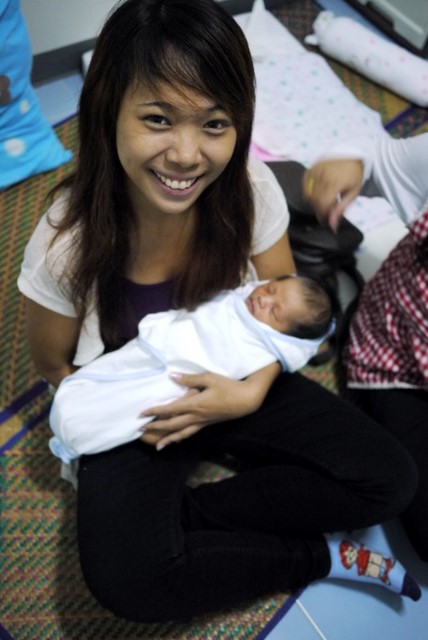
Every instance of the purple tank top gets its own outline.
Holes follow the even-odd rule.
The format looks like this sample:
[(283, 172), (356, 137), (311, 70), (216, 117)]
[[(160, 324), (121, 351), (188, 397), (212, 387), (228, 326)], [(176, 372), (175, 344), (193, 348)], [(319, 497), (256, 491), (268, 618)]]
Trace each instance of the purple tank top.
[(174, 281), (170, 280), (148, 285), (135, 283), (129, 280), (125, 280), (124, 283), (126, 300), (132, 313), (125, 315), (121, 329), (121, 333), (126, 341), (136, 337), (138, 330), (138, 323), (145, 315), (162, 311), (166, 311), (174, 307), (173, 302), (173, 297)]

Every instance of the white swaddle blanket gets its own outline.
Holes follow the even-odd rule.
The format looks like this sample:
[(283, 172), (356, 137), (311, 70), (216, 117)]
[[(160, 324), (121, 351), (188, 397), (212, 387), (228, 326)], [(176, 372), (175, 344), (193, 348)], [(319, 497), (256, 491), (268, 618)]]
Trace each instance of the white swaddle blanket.
[(170, 402), (184, 394), (187, 389), (170, 378), (170, 372), (197, 373), (208, 371), (240, 379), (276, 361), (280, 362), (283, 370), (293, 372), (304, 366), (315, 353), (323, 340), (306, 340), (284, 335), (255, 319), (246, 307), (244, 300), (258, 283), (248, 283), (237, 290), (221, 294), (209, 302), (201, 305), (194, 311), (179, 310), (147, 315), (139, 324), (139, 335), (122, 348), (98, 358), (62, 381), (55, 395), (50, 415), (50, 425), (55, 435), (50, 441), (51, 451), (67, 463), (83, 454), (97, 453), (141, 437), (141, 427), (153, 418), (138, 418), (143, 409)]

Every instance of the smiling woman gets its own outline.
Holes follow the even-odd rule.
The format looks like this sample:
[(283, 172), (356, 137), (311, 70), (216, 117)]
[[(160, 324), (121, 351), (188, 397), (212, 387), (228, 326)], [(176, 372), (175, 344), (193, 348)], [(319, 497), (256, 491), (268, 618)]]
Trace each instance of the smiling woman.
[[(191, 234), (197, 212), (197, 202), (202, 194), (221, 174), (232, 156), (235, 147), (237, 136), (231, 117), (203, 95), (189, 89), (181, 89), (177, 96), (177, 88), (161, 83), (156, 90), (156, 94), (142, 84), (130, 87), (125, 93), (119, 112), (117, 124), (117, 150), (120, 162), (126, 175), (128, 192), (134, 212), (142, 226), (148, 218), (153, 217), (158, 225), (167, 225), (171, 222), (163, 217), (175, 214), (188, 217), (187, 234)], [(157, 276), (164, 280), (173, 276), (166, 266), (165, 272)], [(187, 238), (180, 236), (181, 243), (187, 242)]]
[[(286, 232), (290, 217), (282, 190), (267, 165), (248, 157), (254, 109), (254, 71), (247, 41), (234, 19), (214, 0), (121, 0), (101, 30), (84, 83), (78, 116), (80, 142), (75, 174), (59, 186), (56, 200), (40, 221), (26, 249), (18, 286), (26, 298), (28, 332), (31, 354), (42, 375), (54, 385), (104, 352), (115, 350), (137, 335), (139, 321), (150, 313), (184, 307), (191, 310), (220, 292), (252, 279), (266, 280), (295, 272)], [(79, 458), (78, 478), (78, 533), (81, 567), (89, 588), (101, 604), (120, 616), (143, 622), (188, 618), (270, 592), (295, 588), (329, 574), (333, 556), (322, 532), (358, 528), (392, 517), (409, 502), (415, 486), (414, 466), (396, 441), (357, 410), (297, 373), (281, 373), (278, 361), (272, 362), (241, 380), (208, 371), (192, 375), (174, 371), (175, 380), (187, 391), (178, 400), (146, 408), (152, 419), (140, 439)], [(215, 451), (245, 460), (248, 470), (233, 478), (191, 489), (186, 482), (195, 462)], [(86, 413), (80, 428), (91, 434), (92, 420)], [(393, 588), (403, 593), (401, 578)]]

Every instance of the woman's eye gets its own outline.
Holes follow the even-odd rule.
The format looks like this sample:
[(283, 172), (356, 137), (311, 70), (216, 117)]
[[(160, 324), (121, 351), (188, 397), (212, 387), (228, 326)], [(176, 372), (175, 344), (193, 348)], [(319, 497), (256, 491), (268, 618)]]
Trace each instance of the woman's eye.
[(209, 129), (211, 131), (217, 132), (221, 132), (231, 126), (231, 122), (229, 120), (221, 119), (216, 119), (210, 121), (205, 124), (205, 128)]
[(148, 123), (160, 126), (166, 126), (169, 124), (167, 120), (164, 116), (157, 114), (152, 114), (142, 117), (143, 121), (148, 122)]

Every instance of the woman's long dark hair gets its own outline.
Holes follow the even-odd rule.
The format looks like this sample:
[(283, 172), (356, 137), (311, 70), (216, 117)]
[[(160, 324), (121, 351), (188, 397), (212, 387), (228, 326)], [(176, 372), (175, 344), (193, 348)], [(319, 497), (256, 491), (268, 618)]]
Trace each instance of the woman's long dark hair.
[(176, 282), (176, 305), (191, 308), (224, 288), (232, 288), (239, 284), (250, 253), (254, 214), (252, 191), (247, 171), (247, 160), (254, 114), (255, 84), (252, 60), (245, 37), (233, 18), (214, 0), (126, 0), (116, 6), (99, 35), (81, 95), (79, 113), (79, 147), (76, 173), (58, 187), (70, 187), (67, 211), (57, 228), (58, 235), (78, 225), (79, 230), (70, 280), (73, 301), (83, 318), (86, 311), (91, 291), (95, 290), (103, 338), (109, 344), (117, 344), (124, 276), (131, 250), (130, 239), (136, 222), (125, 188), (125, 176), (116, 151), (116, 123), (124, 93), (131, 83), (138, 81), (153, 89), (161, 82), (177, 88), (184, 86), (210, 97), (228, 113), (237, 131), (237, 142), (231, 159), (224, 171), (203, 193), (198, 203), (202, 215), (197, 216), (195, 232), (188, 253), (188, 263)]

